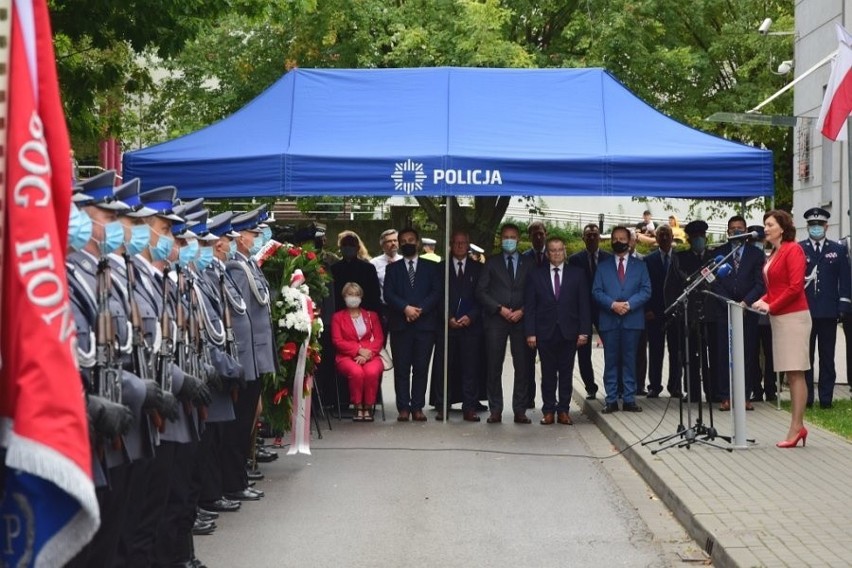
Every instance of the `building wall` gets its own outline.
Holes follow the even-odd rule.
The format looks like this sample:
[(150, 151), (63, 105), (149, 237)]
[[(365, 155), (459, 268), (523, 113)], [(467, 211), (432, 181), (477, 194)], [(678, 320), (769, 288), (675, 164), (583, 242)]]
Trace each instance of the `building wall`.
[[(798, 119), (794, 134), (794, 148), (793, 213), (801, 240), (806, 237), (805, 222), (802, 216), (807, 209), (817, 206), (823, 207), (831, 213), (827, 237), (835, 240), (850, 234), (850, 199), (848, 167), (848, 144), (844, 142), (833, 142), (823, 137), (815, 128), (831, 68), (830, 64), (824, 64), (797, 84), (794, 90), (794, 114)], [(795, 25), (796, 29), (794, 58), (796, 78), (800, 76), (836, 49), (837, 45), (835, 24), (840, 23), (849, 28), (850, 23), (847, 19), (852, 12), (852, 0), (797, 0), (795, 4)], [(770, 44), (773, 50), (783, 49), (780, 40)], [(779, 61), (785, 58), (783, 51), (774, 56)]]

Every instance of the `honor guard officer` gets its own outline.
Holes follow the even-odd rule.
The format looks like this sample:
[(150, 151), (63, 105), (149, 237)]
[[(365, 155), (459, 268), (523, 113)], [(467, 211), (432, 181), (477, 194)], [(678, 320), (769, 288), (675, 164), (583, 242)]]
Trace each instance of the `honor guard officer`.
[(216, 298), (215, 306), (221, 315), (225, 333), (225, 352), (238, 361), (243, 369), (245, 380), (233, 401), (235, 420), (222, 423), (221, 438), (219, 449), (222, 466), (222, 487), (225, 498), (237, 501), (257, 501), (264, 493), (249, 487), (245, 465), (248, 454), (248, 438), (254, 424), (258, 400), (254, 397), (255, 385), (253, 363), (239, 351), (236, 338), (245, 334), (252, 336), (245, 303), (216, 257), (216, 249), (221, 238), (209, 230), (207, 210), (189, 216), (194, 225), (192, 230), (204, 234), (200, 262), (196, 263), (207, 290), (212, 291)]
[(831, 408), (836, 377), (836, 372), (834, 360), (838, 318), (852, 311), (850, 300), (850, 272), (847, 248), (826, 238), (826, 230), (830, 213), (822, 208), (816, 207), (807, 210), (804, 214), (807, 225), (809, 238), (800, 242), (807, 259), (805, 287), (812, 323), (810, 342), (810, 353), (811, 369), (805, 373), (808, 392), (807, 405), (812, 407), (814, 400), (814, 380), (813, 363), (817, 341), (819, 352), (819, 400), (821, 408)]
[[(232, 229), (240, 235), (236, 240), (236, 252), (234, 258), (226, 263), (227, 271), (246, 303), (248, 316), (251, 324), (251, 335), (236, 337), (241, 358), (250, 356), (254, 362), (255, 376), (246, 375), (248, 386), (247, 391), (242, 395), (249, 397), (245, 402), (247, 407), (257, 408), (260, 397), (264, 375), (276, 372), (275, 339), (271, 321), (270, 292), (266, 278), (252, 257), (262, 248), (257, 238), (262, 232), (256, 227), (260, 222), (259, 218), (265, 211), (265, 205), (250, 212), (238, 215), (231, 219)], [(247, 458), (253, 441), (251, 439), (256, 411), (249, 421), (245, 415), (238, 420), (247, 420), (240, 425), (241, 446)], [(247, 484), (247, 478), (243, 481), (244, 487), (225, 487), (229, 491), (241, 492)], [(278, 456), (273, 452), (266, 452), (262, 460), (269, 461)], [(258, 450), (258, 460), (261, 461), (262, 451)]]
[[(209, 392), (196, 370), (190, 368), (178, 354), (179, 345), (175, 323), (179, 312), (177, 288), (170, 276), (176, 249), (171, 229), (176, 224), (183, 224), (184, 220), (174, 212), (175, 187), (167, 186), (146, 191), (140, 195), (141, 202), (156, 213), (144, 218), (149, 228), (150, 242), (133, 260), (141, 275), (138, 287), (155, 300), (159, 316), (153, 331), (156, 356), (153, 371), (155, 380), (164, 390), (174, 392), (181, 402), (176, 421), (165, 421), (160, 437), (162, 450), (172, 456), (171, 469), (166, 473), (168, 482), (165, 500), (156, 512), (146, 508), (146, 516), (158, 514), (152, 560), (155, 565), (167, 564), (181, 558), (181, 550), (187, 549), (187, 523), (191, 527), (194, 516), (194, 506), (187, 521), (186, 503), (192, 499), (188, 488), (199, 441), (198, 407), (204, 406), (209, 399)], [(180, 309), (186, 309), (183, 303)]]
[(151, 445), (143, 409), (146, 399), (146, 387), (142, 379), (126, 370), (125, 360), (128, 364), (131, 344), (125, 304), (113, 285), (108, 255), (121, 247), (124, 239), (123, 225), (117, 220), (117, 212), (128, 209), (127, 205), (117, 200), (114, 194), (115, 172), (110, 170), (83, 181), (79, 184), (73, 199), (92, 223), (90, 238), (67, 257), (67, 266), (72, 292), (82, 304), (95, 307), (95, 319), (89, 321), (89, 328), (78, 328), (79, 336), (88, 335), (90, 330), (96, 331), (94, 341), (87, 353), (81, 355), (81, 367), (90, 369), (93, 393), (112, 402), (127, 405), (133, 413), (132, 425), (124, 436), (109, 440), (98, 440), (95, 452), (101, 458), (109, 485), (97, 490), (101, 516), (101, 526), (93, 539), (69, 565), (76, 566), (114, 566), (120, 538), (127, 520), (127, 507), (139, 463), (147, 458), (145, 447)]

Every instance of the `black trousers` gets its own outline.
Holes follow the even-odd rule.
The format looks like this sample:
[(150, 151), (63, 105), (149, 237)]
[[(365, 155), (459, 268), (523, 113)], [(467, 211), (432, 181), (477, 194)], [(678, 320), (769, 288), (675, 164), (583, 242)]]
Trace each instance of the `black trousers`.
[(412, 329), (404, 329), (391, 332), (390, 342), (394, 366), (393, 367), (397, 409), (415, 411), (422, 410), (426, 402), (426, 395), (429, 367), (435, 341), (435, 331), (427, 331)]
[(578, 347), (576, 353), (581, 378), (588, 394), (593, 394), (597, 392), (598, 388), (595, 382), (592, 360), (592, 353), (594, 338), (590, 337), (586, 345)]
[(528, 348), (527, 369), (527, 375), (528, 381), (527, 390), (528, 402), (527, 406), (530, 408), (534, 408), (535, 404), (536, 390), (536, 366), (535, 364), (537, 355), (541, 355), (539, 349), (535, 348)]
[(202, 504), (212, 502), (221, 498), (224, 492), (223, 485), (223, 470), (220, 457), (220, 449), (222, 445), (223, 429), (226, 423), (216, 422), (207, 423), (199, 445), (197, 463), (200, 496), (199, 500)]
[(157, 529), (155, 545), (155, 566), (165, 566), (188, 561), (193, 557), (192, 529), (196, 516), (196, 509), (200, 492), (201, 477), (204, 473), (199, 466), (199, 454), (200, 443), (193, 442), (179, 445), (174, 458), (168, 499), (166, 508)]
[(254, 428), (258, 402), (263, 389), (262, 380), (258, 380), (247, 383), (246, 389), (240, 391), (239, 396), (234, 406), (236, 418), (234, 427), (236, 439), (234, 451), (239, 453), (231, 457), (226, 454), (226, 459), (237, 459), (244, 469), (246, 460), (250, 457), (251, 439)]
[(667, 347), (669, 359), (667, 389), (669, 393), (676, 395), (682, 392), (682, 362), (680, 356), (679, 321), (672, 321), (667, 325), (663, 315), (656, 318), (646, 321), (646, 326), (648, 345), (648, 391), (660, 393), (662, 389), (663, 363), (665, 350)]
[(541, 392), (543, 401), (542, 412), (546, 413), (561, 412), (568, 412), (573, 390), (573, 371), (576, 348), (576, 339), (565, 339), (557, 328), (552, 337), (538, 341), (538, 349), (541, 359)]
[[(215, 452), (215, 456), (219, 463), (222, 479), (222, 489), (224, 493), (240, 492), (249, 486), (246, 469), (246, 461), (247, 449), (243, 449), (246, 443), (238, 419), (226, 422), (221, 422), (219, 444)], [(241, 399), (244, 393), (242, 390), (240, 396)]]
[(513, 384), (512, 407), (514, 413), (525, 413), (529, 399), (527, 391), (529, 383), (527, 379), (529, 347), (527, 345), (522, 322), (511, 324), (499, 322), (485, 326), (485, 347), (487, 354), (487, 380), (489, 405), (491, 413), (502, 413), (504, 406), (504, 400), (502, 386), (502, 372), (507, 340), (509, 341), (515, 375)]
[(168, 500), (177, 444), (164, 440), (157, 448), (154, 458), (136, 467), (133, 475), (132, 490), (127, 509), (127, 518), (118, 550), (118, 564), (122, 566), (137, 567), (146, 567), (151, 565), (154, 559), (154, 548), (158, 527), (165, 514)]
[(819, 400), (821, 404), (830, 404), (833, 399), (833, 393), (836, 380), (835, 353), (837, 329), (837, 322), (835, 318), (813, 318), (810, 339), (810, 357), (811, 369), (805, 372), (805, 376), (808, 394), (807, 403), (811, 405), (814, 401), (814, 374), (813, 367), (816, 349), (819, 348)]
[(77, 568), (86, 568), (95, 566), (104, 567), (118, 566), (116, 560), (119, 543), (124, 525), (124, 519), (127, 505), (131, 491), (131, 481), (134, 463), (111, 468), (108, 473), (110, 486), (97, 488), (96, 494), (99, 505), (101, 524), (91, 541), (66, 566)]

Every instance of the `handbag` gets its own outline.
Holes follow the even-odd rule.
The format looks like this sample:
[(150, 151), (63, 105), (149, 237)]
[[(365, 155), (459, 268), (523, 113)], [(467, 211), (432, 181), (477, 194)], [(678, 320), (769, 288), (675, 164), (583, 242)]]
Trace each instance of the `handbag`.
[[(383, 370), (386, 371), (393, 369), (393, 360), (391, 355), (386, 347), (382, 347), (379, 351), (378, 354), (383, 364)], [(371, 341), (373, 337), (373, 328), (372, 317), (368, 317), (370, 324)]]

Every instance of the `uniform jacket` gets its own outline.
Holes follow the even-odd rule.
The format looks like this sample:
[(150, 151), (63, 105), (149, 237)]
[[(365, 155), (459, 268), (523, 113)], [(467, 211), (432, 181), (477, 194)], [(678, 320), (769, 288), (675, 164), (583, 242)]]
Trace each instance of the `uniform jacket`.
[[(241, 353), (253, 350), (257, 376), (276, 371), (275, 346), (275, 338), (271, 320), (270, 302), (270, 291), (266, 279), (254, 261), (238, 252), (236, 258), (226, 263), (227, 271), (245, 301), (252, 332), (250, 336), (237, 336), (238, 347)], [(249, 341), (253, 342), (251, 347), (242, 344)]]
[[(626, 266), (624, 284), (618, 281), (616, 259), (612, 257), (598, 264), (597, 270), (592, 288), (592, 295), (600, 309), (599, 330), (604, 331), (619, 329), (643, 330), (645, 326), (645, 304), (650, 300), (652, 292), (650, 279), (647, 268), (643, 260), (632, 258), (628, 260)], [(627, 301), (630, 306), (630, 311), (622, 316), (617, 315), (611, 311), (611, 304), (616, 301)]]
[(812, 318), (823, 318), (836, 319), (840, 314), (852, 311), (850, 300), (850, 270), (847, 249), (839, 243), (824, 238), (821, 242), (821, 250), (818, 256), (810, 238), (799, 243), (804, 251), (806, 259), (806, 276), (810, 276), (816, 271), (817, 277), (807, 286), (805, 290)]

